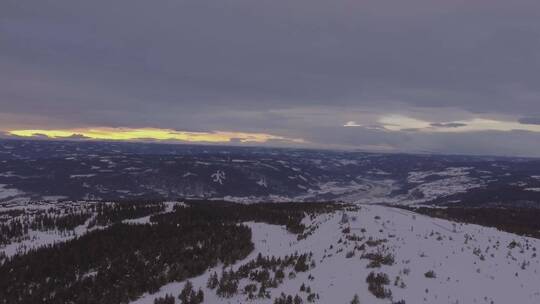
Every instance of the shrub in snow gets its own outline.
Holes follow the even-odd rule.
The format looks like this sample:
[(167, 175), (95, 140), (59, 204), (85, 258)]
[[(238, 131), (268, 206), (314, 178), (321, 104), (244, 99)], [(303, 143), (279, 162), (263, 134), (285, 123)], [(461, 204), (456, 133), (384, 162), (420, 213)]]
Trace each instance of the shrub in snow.
[(255, 293), (257, 290), (257, 285), (255, 284), (249, 284), (245, 286), (243, 290), (243, 293), (249, 297), (247, 298), (251, 300), (255, 298)]
[(204, 294), (202, 290), (200, 289), (196, 292), (194, 291), (192, 283), (189, 281), (187, 281), (184, 286), (179, 296), (179, 298), (181, 302), (181, 304), (199, 304), (203, 302), (204, 300)]
[(161, 297), (157, 298), (154, 300), (154, 304), (175, 304), (175, 299), (172, 295), (168, 295), (168, 293), (165, 297)]
[(305, 255), (300, 255), (295, 266), (294, 265), (294, 270), (297, 272), (304, 272), (308, 270), (309, 270), (309, 266), (307, 262), (307, 255), (303, 254)]
[(380, 265), (393, 265), (395, 261), (394, 262), (394, 257), (391, 253), (385, 254), (380, 251), (379, 252), (373, 253), (366, 253), (361, 256), (361, 259), (366, 259), (370, 260), (370, 262), (367, 266), (367, 268), (378, 268), (382, 266)]
[(297, 295), (294, 298), (290, 295), (286, 296), (284, 293), (281, 293), (280, 297), (276, 298), (275, 297), (274, 304), (302, 304), (303, 302), (302, 298)]
[(436, 278), (436, 273), (432, 270), (429, 271), (424, 274), (426, 278)]
[(216, 292), (218, 296), (228, 298), (233, 296), (237, 294), (238, 288), (238, 281), (234, 277), (232, 273), (229, 273), (225, 271), (224, 272), (220, 281), (219, 282)]
[(209, 278), (207, 283), (207, 287), (210, 289), (215, 289), (219, 283), (218, 275), (215, 271)]
[(312, 293), (308, 295), (307, 300), (309, 303), (313, 303), (314, 302), (318, 299), (319, 299), (319, 298), (318, 294)]
[(384, 287), (384, 286), (389, 284), (390, 282), (388, 275), (384, 273), (380, 273), (376, 274), (373, 272), (371, 272), (366, 279), (366, 281), (368, 284), (368, 289), (375, 297), (383, 299), (384, 298), (390, 298), (392, 294), (390, 290)]
[(389, 241), (386, 239), (382, 239), (374, 240), (371, 236), (365, 244), (370, 247), (375, 247), (387, 242)]

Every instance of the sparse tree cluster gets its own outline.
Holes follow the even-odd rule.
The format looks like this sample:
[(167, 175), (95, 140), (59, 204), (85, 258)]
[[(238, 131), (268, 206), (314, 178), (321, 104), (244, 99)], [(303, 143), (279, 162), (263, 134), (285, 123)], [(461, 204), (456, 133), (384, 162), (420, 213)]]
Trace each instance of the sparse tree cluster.
[(162, 212), (166, 209), (163, 203), (122, 202), (124, 203), (116, 203), (112, 204), (106, 203), (100, 203), (95, 206), (96, 217), (94, 219), (89, 225), (91, 227), (96, 225), (99, 226), (105, 226), (123, 221), (121, 220), (138, 218)]
[(184, 287), (179, 295), (179, 299), (181, 304), (198, 304), (203, 303), (204, 299), (204, 294), (202, 290), (195, 291), (193, 287), (193, 285), (189, 280), (185, 283)]
[(154, 300), (154, 304), (175, 304), (175, 298), (171, 295), (167, 295), (164, 297), (157, 298)]
[(366, 279), (366, 281), (368, 284), (368, 289), (375, 297), (383, 299), (386, 298), (390, 298), (392, 294), (391, 290), (384, 287), (390, 284), (390, 280), (387, 274), (381, 273), (376, 274), (373, 272), (371, 272)]
[(65, 215), (57, 215), (48, 213), (40, 215), (35, 216), (33, 220), (30, 224), (30, 228), (34, 230), (46, 231), (47, 230), (54, 230), (67, 231), (75, 229), (78, 226), (82, 225), (90, 218), (91, 214), (86, 212), (75, 212), (73, 213), (69, 213)]
[[(283, 257), (265, 257), (260, 254), (253, 260), (239, 267), (238, 271), (228, 270), (224, 270), (220, 276), (215, 273), (211, 274), (207, 283), (207, 287), (211, 289), (215, 289), (218, 296), (227, 298), (234, 296), (241, 291), (248, 299), (265, 298), (270, 298), (269, 289), (278, 287), (285, 279), (286, 273), (290, 268), (297, 272), (303, 272), (309, 270), (312, 254), (297, 254)], [(252, 282), (247, 284), (240, 291), (238, 283), (243, 279), (247, 279)], [(295, 272), (290, 271), (289, 276)]]
[(302, 304), (303, 302), (302, 298), (298, 295), (295, 295), (294, 297), (291, 295), (285, 295), (284, 293), (280, 293), (282, 294), (277, 298), (275, 298), (273, 303), (276, 304)]

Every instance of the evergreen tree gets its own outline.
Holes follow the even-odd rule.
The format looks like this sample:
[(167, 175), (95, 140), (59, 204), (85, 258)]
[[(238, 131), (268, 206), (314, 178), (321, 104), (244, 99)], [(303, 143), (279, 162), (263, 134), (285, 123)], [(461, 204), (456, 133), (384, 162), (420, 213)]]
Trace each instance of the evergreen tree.
[(207, 287), (210, 289), (214, 289), (218, 286), (219, 282), (218, 276), (216, 272), (214, 272), (209, 278), (207, 283)]
[(179, 296), (179, 298), (182, 304), (191, 304), (191, 299), (192, 299), (194, 294), (193, 287), (192, 283), (188, 280), (185, 284)]

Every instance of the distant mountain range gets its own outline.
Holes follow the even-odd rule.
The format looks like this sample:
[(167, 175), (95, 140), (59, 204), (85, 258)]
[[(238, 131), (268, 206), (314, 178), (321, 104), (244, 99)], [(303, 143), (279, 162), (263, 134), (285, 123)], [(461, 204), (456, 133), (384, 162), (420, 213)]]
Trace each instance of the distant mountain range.
[(0, 140), (0, 202), (6, 203), (33, 200), (114, 200), (212, 198), (244, 202), (297, 200), (302, 201), (341, 200), (368, 203), (461, 205), (474, 206), (500, 205), (523, 206), (540, 206), (540, 159), (463, 156), (392, 154), (312, 150), (157, 144), (141, 143), (51, 141)]

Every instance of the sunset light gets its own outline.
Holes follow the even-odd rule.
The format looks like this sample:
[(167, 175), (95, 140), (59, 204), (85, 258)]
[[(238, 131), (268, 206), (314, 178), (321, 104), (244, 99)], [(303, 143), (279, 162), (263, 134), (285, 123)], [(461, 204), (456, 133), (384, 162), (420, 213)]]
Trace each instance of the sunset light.
[(8, 135), (23, 137), (35, 137), (44, 136), (48, 138), (55, 139), (84, 138), (98, 140), (110, 140), (129, 141), (146, 140), (169, 141), (199, 142), (216, 143), (238, 142), (245, 143), (265, 143), (269, 141), (280, 141), (294, 143), (304, 143), (302, 139), (289, 138), (270, 134), (260, 133), (234, 132), (219, 131), (209, 132), (192, 132), (180, 131), (169, 129), (147, 128), (82, 128), (78, 129), (41, 130), (39, 129), (27, 130), (14, 130), (8, 131)]

